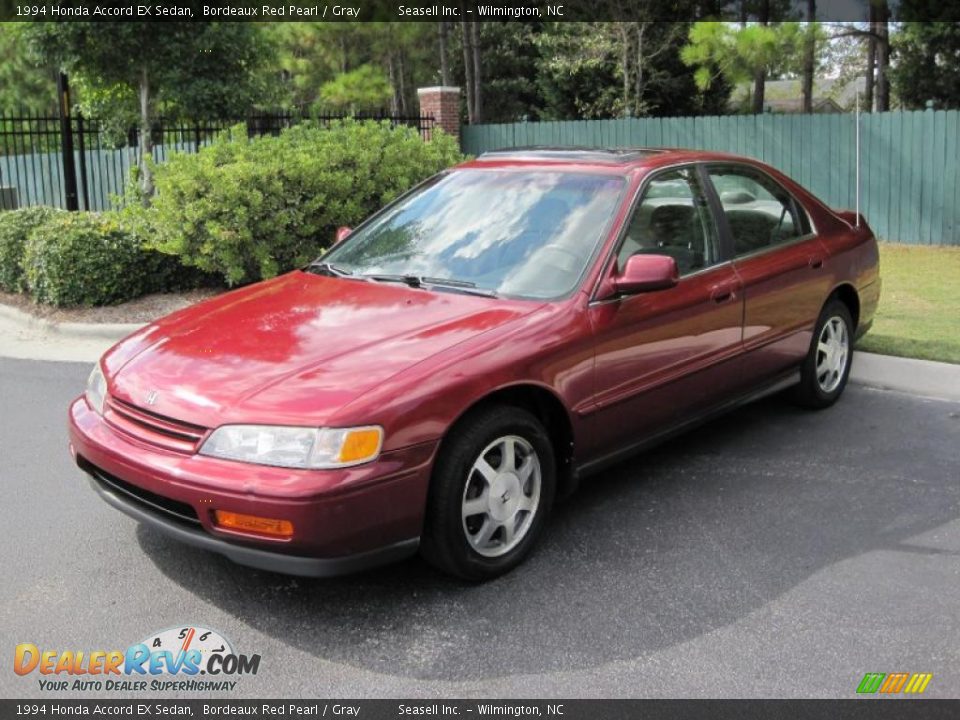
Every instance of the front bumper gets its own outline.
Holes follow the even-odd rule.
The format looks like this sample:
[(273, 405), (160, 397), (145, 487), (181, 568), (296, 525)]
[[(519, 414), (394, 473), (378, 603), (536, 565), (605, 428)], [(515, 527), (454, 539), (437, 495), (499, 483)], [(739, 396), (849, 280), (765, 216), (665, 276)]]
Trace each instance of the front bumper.
[[(112, 428), (80, 396), (69, 408), (69, 430), (72, 453), (100, 497), (120, 511), (185, 543), (217, 552), (240, 564), (283, 573), (310, 576), (330, 576), (353, 572), (402, 558), (415, 552), (422, 526), (430, 468), (437, 444), (431, 443), (385, 453), (375, 463), (341, 470), (297, 470), (253, 465), (170, 451), (143, 443)], [(274, 539), (225, 530), (213, 524), (214, 509), (291, 520), (295, 531), (290, 539)]]
[(286, 574), (313, 577), (331, 577), (356, 572), (403, 559), (416, 553), (419, 543), (419, 538), (402, 541), (374, 550), (336, 558), (316, 558), (282, 554), (253, 547), (240, 546), (212, 536), (201, 530), (196, 530), (151, 512), (136, 500), (112, 487), (94, 472), (88, 476), (91, 486), (105, 502), (143, 524), (155, 528), (181, 542), (218, 553), (241, 565)]

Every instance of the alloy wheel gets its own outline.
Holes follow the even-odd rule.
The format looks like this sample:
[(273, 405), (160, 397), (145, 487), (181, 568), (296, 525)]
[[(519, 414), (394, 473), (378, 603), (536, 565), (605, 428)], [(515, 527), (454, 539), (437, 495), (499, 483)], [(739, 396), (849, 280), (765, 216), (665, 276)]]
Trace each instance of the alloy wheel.
[(462, 499), (462, 526), (467, 540), (474, 551), (485, 557), (499, 557), (509, 552), (519, 544), (531, 527), (540, 502), (542, 475), (540, 460), (533, 446), (525, 439), (516, 435), (508, 435), (496, 439), (484, 448), (470, 468)]
[(817, 382), (822, 392), (829, 394), (837, 388), (843, 379), (849, 357), (849, 334), (845, 320), (838, 316), (832, 316), (826, 322), (821, 331), (817, 348), (816, 373)]

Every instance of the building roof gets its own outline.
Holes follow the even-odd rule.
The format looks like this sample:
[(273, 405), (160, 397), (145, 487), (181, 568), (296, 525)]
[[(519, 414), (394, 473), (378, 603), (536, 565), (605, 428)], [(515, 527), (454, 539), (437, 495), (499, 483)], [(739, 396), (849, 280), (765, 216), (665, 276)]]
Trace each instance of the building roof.
[[(857, 93), (863, 94), (866, 78), (858, 77), (845, 82), (835, 78), (817, 78), (814, 82), (814, 112), (845, 112), (853, 109)], [(764, 104), (773, 112), (802, 112), (802, 82), (798, 79), (794, 80), (769, 80), (765, 83)], [(731, 94), (729, 104), (730, 108), (738, 108), (748, 101), (753, 88), (753, 82), (739, 84)]]

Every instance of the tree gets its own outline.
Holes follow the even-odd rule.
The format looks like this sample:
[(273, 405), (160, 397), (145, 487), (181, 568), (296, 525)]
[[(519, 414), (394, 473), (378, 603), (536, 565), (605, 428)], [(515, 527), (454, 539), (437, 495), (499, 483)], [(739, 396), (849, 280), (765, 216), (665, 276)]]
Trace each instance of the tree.
[(319, 100), (321, 88), (340, 73), (347, 72), (365, 63), (368, 59), (358, 51), (366, 46), (355, 34), (352, 23), (294, 22), (270, 23), (266, 28), (276, 48), (277, 69), (282, 79), (285, 93), (285, 102), (300, 108), (308, 108)]
[[(765, 59), (753, 64), (754, 86), (752, 110), (754, 114), (760, 114), (764, 111), (765, 90), (765, 84), (769, 65), (769, 61)], [(758, 20), (760, 26), (766, 29), (770, 21), (770, 0), (759, 0), (760, 10)], [(767, 54), (767, 48), (762, 46), (766, 34), (757, 33), (755, 36), (758, 43), (757, 47), (758, 57)], [(744, 37), (752, 37), (748, 31), (744, 30)]]
[[(595, 35), (600, 41), (595, 47), (601, 52), (617, 57), (617, 68), (621, 89), (620, 105), (622, 114), (628, 116), (642, 116), (648, 114), (644, 101), (645, 88), (659, 57), (670, 52), (683, 37), (686, 27), (679, 23), (670, 23), (660, 26), (651, 20), (610, 23), (595, 23)], [(667, 32), (656, 32), (665, 27)]]
[(870, 15), (871, 13), (870, 30), (865, 35), (867, 42), (867, 55), (865, 73), (865, 87), (864, 92), (865, 108), (867, 112), (872, 111), (874, 104), (874, 98), (876, 83), (877, 38), (873, 31), (873, 19), (872, 21), (873, 10), (871, 6)]
[(188, 23), (112, 22), (65, 22), (31, 24), (24, 31), (38, 56), (83, 79), (92, 88), (107, 91), (116, 88), (135, 92), (140, 125), (139, 147), (142, 195), (146, 204), (153, 193), (152, 172), (148, 160), (152, 155), (152, 121), (160, 104), (166, 109), (191, 118), (222, 117), (244, 113), (265, 95), (264, 77), (258, 72), (268, 57), (269, 49), (258, 26), (248, 23), (192, 22)]
[[(543, 116), (548, 118), (591, 117), (601, 118), (635, 116), (672, 116), (722, 112), (728, 90), (721, 79), (707, 85), (703, 92), (698, 90), (692, 69), (683, 63), (680, 57), (680, 42), (688, 33), (691, 23), (633, 21), (621, 23), (549, 23), (536, 39), (542, 58), (538, 71), (538, 79), (544, 103)], [(654, 8), (648, 8), (649, 17), (654, 17)]]
[[(542, 99), (537, 84), (537, 68), (542, 60), (535, 39), (540, 30), (541, 22), (512, 21), (485, 21), (477, 26), (476, 54), (472, 43), (468, 53), (463, 52), (463, 34), (459, 24), (450, 27), (448, 51), (450, 77), (453, 84), (462, 86), (466, 116), (469, 120), (469, 103), (473, 102), (473, 94), (467, 88), (476, 86), (474, 79), (474, 60), (479, 54), (480, 65), (482, 122), (507, 122), (540, 118)], [(427, 82), (446, 84), (434, 66), (433, 74)], [(466, 58), (470, 59), (471, 83), (466, 82)], [(468, 31), (467, 40), (472, 37)]]
[(866, 107), (860, 82), (864, 77), (864, 70), (867, 65), (868, 47), (864, 35), (850, 33), (850, 26), (836, 26), (829, 35), (824, 35), (821, 50), (821, 61), (824, 67), (829, 68), (834, 81), (827, 91), (827, 95), (846, 109), (853, 109), (854, 101), (847, 92), (852, 85), (861, 98), (860, 102), (861, 108)]
[(462, 20), (461, 23), (465, 86), (467, 102), (468, 122), (472, 124), (482, 122), (483, 112), (483, 98), (482, 88), (483, 84), (482, 53), (480, 48), (479, 21), (472, 21)]
[(601, 40), (594, 34), (590, 23), (567, 22), (563, 23), (549, 23), (535, 40), (541, 57), (537, 71), (538, 84), (543, 104), (542, 116), (546, 119), (605, 118), (620, 116), (624, 110), (619, 106), (620, 84), (617, 80), (617, 62), (607, 48), (600, 48)]
[(16, 111), (47, 112), (57, 107), (57, 98), (55, 80), (56, 66), (48, 63), (39, 66), (32, 62), (26, 50), (26, 42), (22, 32), (26, 25), (19, 23), (0, 23), (0, 111)]
[(387, 77), (379, 68), (369, 64), (364, 64), (355, 69), (338, 75), (320, 88), (320, 97), (315, 109), (331, 109), (354, 112), (371, 112), (380, 110), (390, 102), (393, 92)]
[(889, 78), (890, 52), (889, 25), (890, 11), (886, 0), (874, 0), (871, 4), (871, 29), (875, 37), (876, 51), (876, 110), (881, 112), (890, 110), (890, 83)]
[(416, 106), (416, 87), (425, 80), (427, 62), (434, 57), (431, 40), (433, 24), (412, 22), (408, 23), (385, 22), (368, 24), (373, 34), (371, 40), (371, 51), (386, 70), (393, 92), (391, 107), (392, 113), (405, 115), (412, 114)]
[(341, 74), (352, 72), (365, 65), (377, 68), (388, 81), (390, 94), (383, 103), (395, 114), (409, 114), (415, 106), (417, 86), (435, 81), (433, 65), (435, 61), (434, 41), (436, 29), (432, 23), (408, 22), (297, 23), (275, 23), (267, 28), (278, 49), (279, 68), (290, 102), (297, 107), (311, 107), (320, 99), (322, 88)]
[(439, 52), (441, 75), (441, 85), (446, 86), (450, 86), (451, 82), (451, 78), (449, 66), (449, 56), (448, 52), (450, 31), (450, 23), (447, 21), (439, 21), (438, 26)]
[(720, 75), (732, 84), (754, 81), (752, 112), (763, 112), (763, 96), (766, 77), (778, 75), (796, 68), (799, 50), (803, 45), (803, 31), (799, 23), (790, 22), (773, 25), (753, 24), (738, 28), (725, 23), (697, 22), (690, 30), (689, 41), (681, 53), (683, 61), (695, 69), (698, 87), (705, 88)]
[(803, 53), (802, 88), (802, 112), (807, 113), (813, 113), (814, 82), (817, 63), (816, 58), (817, 39), (815, 30), (816, 14), (816, 0), (807, 0), (807, 22), (805, 31)]
[(850, 37), (865, 45), (862, 61), (862, 68), (858, 74), (862, 74), (864, 78), (864, 106), (866, 110), (888, 111), (890, 107), (890, 42), (889, 27), (890, 13), (887, 0), (871, 0), (869, 11), (869, 22), (865, 24), (856, 24), (841, 26), (829, 37), (833, 45)]
[[(905, 21), (894, 38), (894, 48), (898, 63), (891, 69), (892, 83), (902, 104), (908, 109), (923, 109), (930, 100), (937, 109), (960, 109), (960, 9), (954, 4), (929, 2), (925, 0), (906, 0), (901, 7), (902, 16)], [(934, 21), (910, 21), (914, 17), (936, 18)]]

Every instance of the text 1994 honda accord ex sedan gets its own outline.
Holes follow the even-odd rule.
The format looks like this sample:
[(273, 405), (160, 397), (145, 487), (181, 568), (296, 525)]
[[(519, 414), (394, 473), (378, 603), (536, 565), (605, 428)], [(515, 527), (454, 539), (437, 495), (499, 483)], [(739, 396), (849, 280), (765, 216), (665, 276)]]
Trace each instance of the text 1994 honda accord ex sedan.
[(855, 338), (868, 329), (879, 298), (877, 244), (867, 224), (853, 213), (833, 211), (780, 173), (755, 161), (721, 154), (668, 150), (531, 150), (490, 153), (432, 178), (370, 218), (309, 267), (202, 302), (152, 323), (107, 351), (69, 412), (71, 451), (103, 499), (143, 523), (247, 565), (286, 573), (318, 576), (345, 573), (421, 551), (432, 564), (466, 579), (487, 579), (511, 569), (525, 557), (541, 534), (553, 501), (591, 471), (750, 399), (794, 385), (795, 398), (808, 407), (827, 407), (843, 393)]

